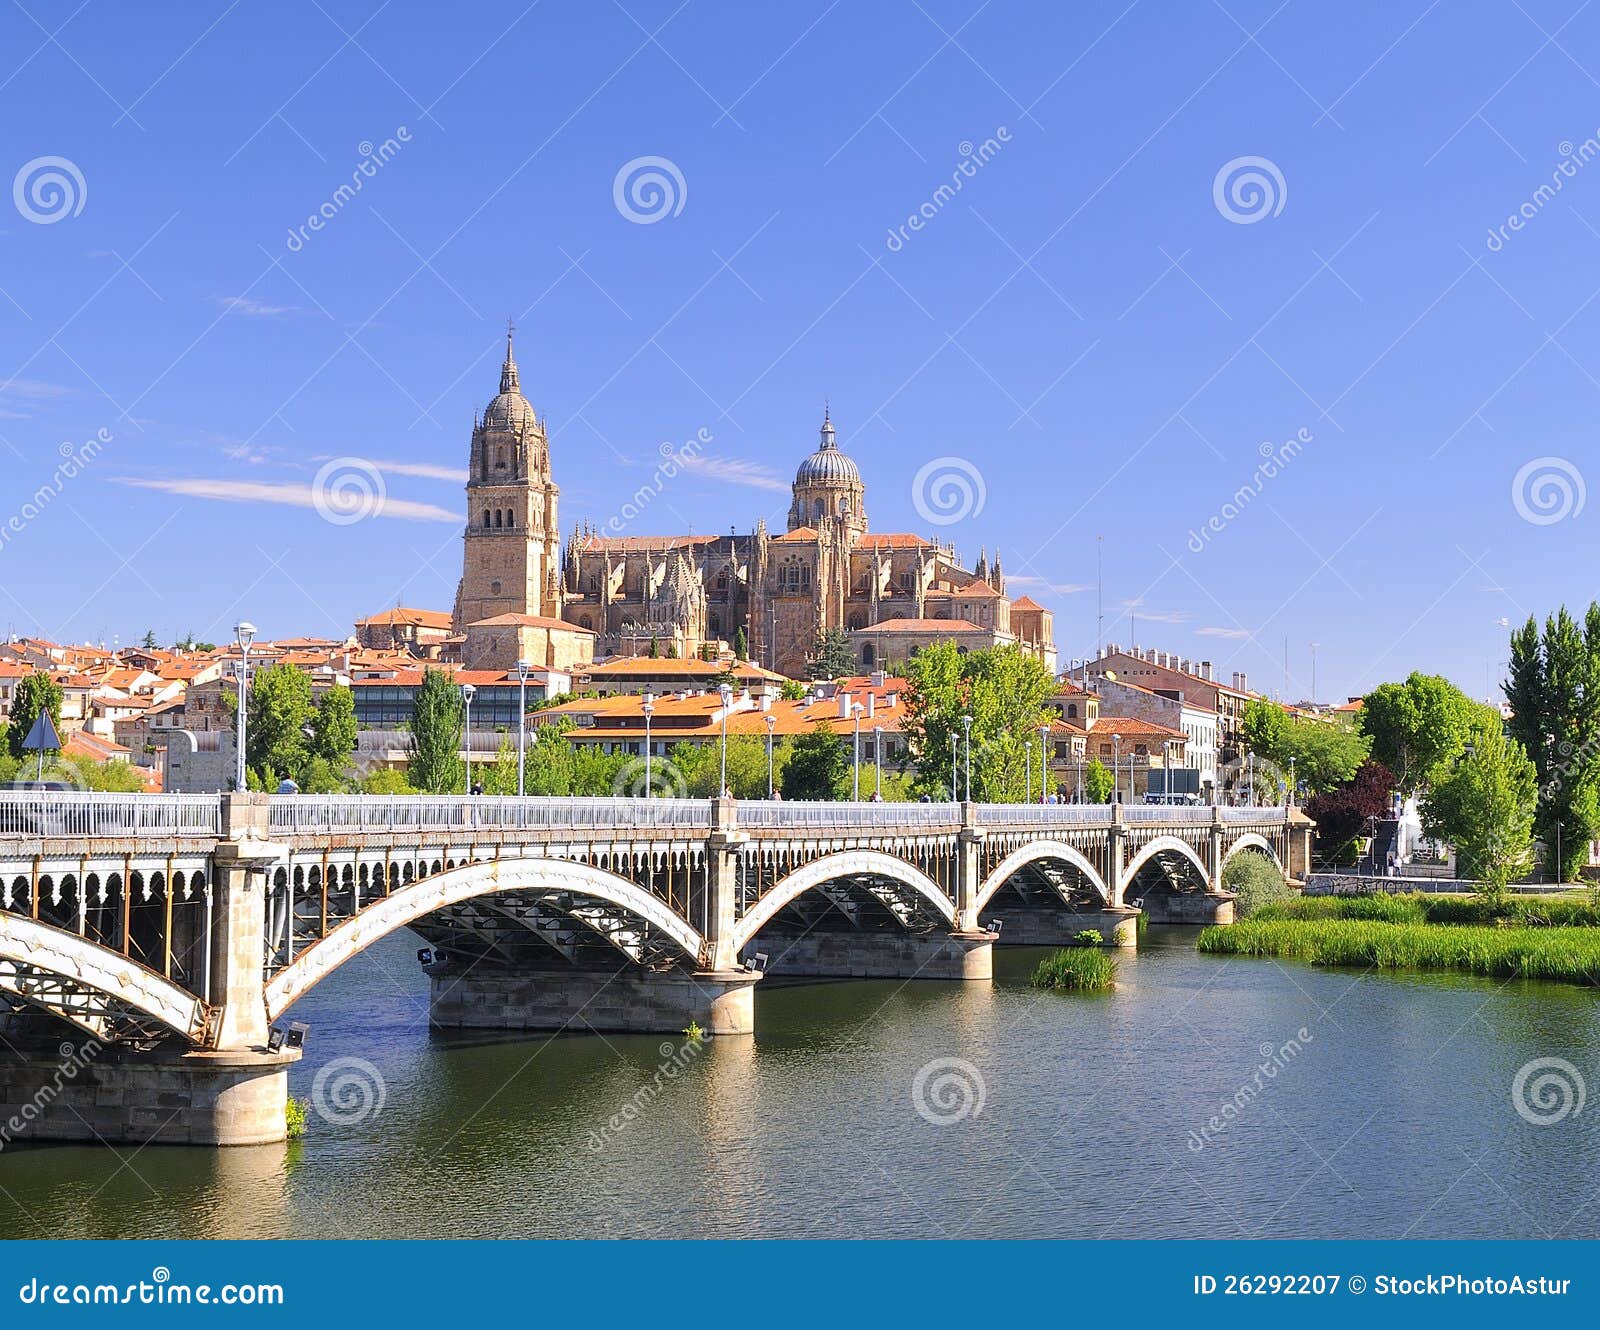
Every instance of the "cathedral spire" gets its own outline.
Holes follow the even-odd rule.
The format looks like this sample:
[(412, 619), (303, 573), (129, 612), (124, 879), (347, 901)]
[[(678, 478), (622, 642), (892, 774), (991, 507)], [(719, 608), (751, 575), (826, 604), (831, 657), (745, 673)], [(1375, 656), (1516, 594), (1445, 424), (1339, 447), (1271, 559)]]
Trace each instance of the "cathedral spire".
[(825, 399), (825, 410), (824, 421), (821, 428), (821, 448), (826, 449), (836, 449), (835, 430), (831, 423), (831, 412), (827, 399)]
[(520, 392), (518, 371), (513, 352), (514, 320), (508, 318), (506, 340), (506, 354), (502, 369), (500, 393)]

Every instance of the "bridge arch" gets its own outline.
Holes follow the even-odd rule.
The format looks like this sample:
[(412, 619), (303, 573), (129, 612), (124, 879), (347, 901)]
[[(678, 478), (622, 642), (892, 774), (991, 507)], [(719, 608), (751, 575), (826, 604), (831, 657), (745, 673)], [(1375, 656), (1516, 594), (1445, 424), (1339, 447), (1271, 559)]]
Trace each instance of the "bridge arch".
[(887, 879), (911, 891), (953, 928), (956, 922), (955, 905), (933, 879), (909, 863), (881, 851), (857, 850), (830, 854), (806, 864), (780, 881), (739, 920), (733, 931), (733, 950), (736, 955), (783, 909), (804, 894), (828, 881), (851, 876), (871, 875)]
[(0, 988), (18, 998), (92, 1033), (105, 1036), (96, 1019), (85, 1019), (84, 1010), (68, 1005), (72, 995), (93, 995), (104, 1013), (117, 1008), (197, 1045), (205, 1040), (208, 1009), (198, 997), (128, 957), (60, 928), (10, 913), (0, 913)]
[(276, 1020), (287, 1007), (347, 961), (396, 930), (442, 908), (478, 897), (521, 891), (571, 891), (606, 901), (644, 920), (674, 942), (688, 960), (698, 961), (704, 946), (701, 934), (659, 898), (628, 880), (578, 862), (553, 858), (519, 858), (465, 862), (435, 875), (414, 881), (391, 894), (376, 900), (303, 951), (265, 986), (268, 1020)]
[(1145, 844), (1123, 870), (1122, 891), (1124, 895), (1138, 871), (1162, 853), (1175, 853), (1187, 860), (1199, 874), (1201, 881), (1209, 885), (1211, 881), (1211, 873), (1200, 854), (1187, 842), (1175, 836), (1167, 835), (1158, 835)]
[(1284, 867), (1278, 853), (1266, 838), (1257, 833), (1248, 832), (1240, 835), (1223, 854), (1222, 862), (1223, 866), (1238, 853), (1243, 850), (1257, 850), (1265, 853), (1282, 873)]
[(1059, 841), (1043, 840), (1029, 843), (1014, 851), (998, 864), (981, 885), (977, 896), (975, 911), (981, 911), (987, 908), (992, 898), (1016, 872), (1032, 863), (1047, 860), (1055, 860), (1068, 863), (1079, 870), (1103, 900), (1109, 901), (1110, 893), (1100, 875), (1091, 862), (1080, 850)]

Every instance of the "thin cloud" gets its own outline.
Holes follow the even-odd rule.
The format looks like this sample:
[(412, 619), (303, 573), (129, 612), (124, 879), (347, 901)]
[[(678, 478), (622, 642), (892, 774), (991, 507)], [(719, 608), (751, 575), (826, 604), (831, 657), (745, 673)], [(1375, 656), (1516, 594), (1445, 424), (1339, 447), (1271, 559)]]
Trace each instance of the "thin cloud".
[(1037, 588), (1051, 593), (1063, 595), (1076, 594), (1093, 589), (1093, 584), (1061, 583), (1054, 583), (1043, 577), (1029, 574), (1017, 574), (1005, 573), (1007, 587), (1016, 586), (1026, 588)]
[[(314, 486), (308, 482), (264, 482), (201, 478), (149, 479), (118, 477), (116, 483), (194, 498), (218, 501), (273, 504), (311, 509), (319, 507)], [(371, 515), (403, 520), (460, 523), (461, 515), (435, 505), (383, 496), (375, 499)]]
[[(363, 459), (368, 465), (382, 473), (463, 483), (469, 479), (469, 471), (459, 468), (454, 468), (432, 463), (382, 460), (378, 459)], [(320, 462), (335, 460), (332, 455), (319, 455), (311, 460)]]
[(790, 487), (779, 476), (768, 468), (749, 460), (698, 455), (685, 455), (680, 460), (686, 468), (699, 471), (715, 479), (731, 484), (778, 492), (787, 491)]
[(1198, 636), (1228, 639), (1246, 639), (1252, 635), (1248, 629), (1213, 626), (1204, 626), (1195, 630)]
[(31, 412), (20, 407), (51, 400), (65, 396), (69, 390), (63, 386), (36, 380), (13, 377), (0, 381), (0, 419), (19, 420), (30, 418)]
[(1189, 611), (1178, 610), (1158, 611), (1139, 608), (1135, 616), (1140, 622), (1149, 623), (1180, 624), (1186, 623), (1193, 617)]
[(273, 305), (244, 296), (219, 297), (222, 306), (227, 311), (254, 317), (270, 317), (291, 312), (294, 307)]

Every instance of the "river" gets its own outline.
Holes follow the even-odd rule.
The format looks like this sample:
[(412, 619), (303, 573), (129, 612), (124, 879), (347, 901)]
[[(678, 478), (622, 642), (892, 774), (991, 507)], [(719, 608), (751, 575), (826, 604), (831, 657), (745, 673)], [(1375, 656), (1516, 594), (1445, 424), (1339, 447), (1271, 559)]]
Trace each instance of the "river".
[(1209, 1237), (1598, 1237), (1600, 1226), (1600, 1111), (1537, 1126), (1514, 1111), (1511, 1085), (1530, 1059), (1563, 1057), (1594, 1082), (1600, 1013), (1591, 990), (1430, 975), (1364, 975), (1259, 959), (1198, 956), (1189, 929), (1153, 929), (1121, 963), (1117, 992), (1096, 997), (1037, 993), (1026, 980), (1041, 951), (997, 949), (994, 984), (852, 982), (759, 991), (756, 1036), (688, 1046), (659, 1036), (445, 1039), (427, 1030), (426, 985), (406, 936), (388, 938), (304, 999), (293, 1014), (312, 1028), (290, 1092), (309, 1099), (318, 1072), (336, 1061), (303, 1141), (246, 1149), (13, 1147), (0, 1154), (0, 1237)]

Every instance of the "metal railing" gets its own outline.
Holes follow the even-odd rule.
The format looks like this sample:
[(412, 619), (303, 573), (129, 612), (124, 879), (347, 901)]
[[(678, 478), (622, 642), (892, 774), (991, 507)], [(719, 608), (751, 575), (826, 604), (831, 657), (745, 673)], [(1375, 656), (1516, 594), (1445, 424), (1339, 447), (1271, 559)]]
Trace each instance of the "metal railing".
[(978, 823), (986, 828), (1000, 828), (1010, 826), (1041, 827), (1078, 827), (1087, 826), (1110, 827), (1113, 820), (1112, 806), (1108, 804), (1027, 804), (996, 804), (979, 806)]
[(457, 830), (542, 831), (664, 828), (710, 832), (712, 825), (710, 800), (601, 797), (461, 797), (359, 795), (273, 795), (269, 802), (269, 832), (281, 834), (309, 834), (372, 831), (453, 831)]
[(783, 801), (757, 801), (736, 802), (733, 809), (738, 827), (756, 829), (830, 829), (908, 827), (918, 830), (929, 827), (951, 828), (961, 824), (961, 806), (954, 803)]
[(0, 836), (71, 838), (206, 838), (220, 835), (222, 796), (215, 794), (142, 794), (33, 790), (0, 790)]

